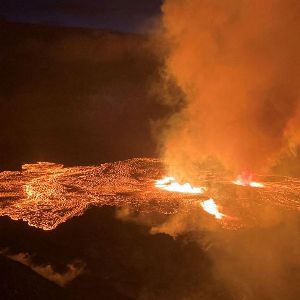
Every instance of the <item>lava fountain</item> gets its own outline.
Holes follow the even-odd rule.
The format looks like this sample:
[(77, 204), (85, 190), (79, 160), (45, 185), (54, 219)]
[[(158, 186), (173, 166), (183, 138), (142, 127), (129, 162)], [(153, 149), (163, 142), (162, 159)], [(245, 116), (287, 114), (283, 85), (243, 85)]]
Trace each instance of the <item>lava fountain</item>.
[[(163, 189), (170, 192), (186, 193), (197, 194), (203, 194), (207, 189), (204, 187), (193, 187), (190, 183), (186, 183), (182, 184), (178, 183), (175, 178), (170, 176), (167, 176), (162, 179), (158, 180), (156, 180), (155, 186), (158, 188)], [(205, 212), (215, 216), (216, 219), (222, 219), (225, 215), (219, 212), (218, 206), (216, 205), (215, 201), (211, 198), (209, 199), (201, 202), (201, 206)]]
[(212, 198), (206, 200), (201, 203), (201, 207), (208, 213), (215, 216), (216, 219), (222, 219), (225, 215), (219, 212), (218, 206)]
[(258, 182), (252, 180), (253, 176), (252, 174), (247, 172), (243, 172), (242, 174), (238, 175), (236, 179), (233, 181), (232, 182), (233, 184), (243, 186), (247, 186), (257, 188), (263, 188), (265, 184)]
[(174, 177), (167, 176), (162, 179), (158, 180), (156, 180), (155, 185), (158, 188), (168, 191), (173, 192), (186, 193), (197, 194), (201, 194), (205, 192), (206, 188), (204, 187), (193, 187), (190, 183), (186, 183), (182, 184), (178, 183)]

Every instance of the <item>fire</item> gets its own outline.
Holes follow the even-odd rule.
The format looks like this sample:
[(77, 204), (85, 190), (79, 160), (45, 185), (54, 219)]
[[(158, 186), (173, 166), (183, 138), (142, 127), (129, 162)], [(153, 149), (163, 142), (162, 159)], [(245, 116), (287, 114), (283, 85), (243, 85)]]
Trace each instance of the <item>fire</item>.
[(202, 208), (208, 213), (215, 216), (216, 219), (222, 219), (225, 215), (219, 212), (219, 211), (218, 207), (215, 202), (211, 197), (210, 199), (206, 200), (201, 203)]
[(240, 175), (231, 183), (242, 186), (247, 186), (257, 188), (263, 188), (264, 186), (264, 184), (259, 182), (253, 181), (252, 180), (252, 174), (250, 174), (245, 172)]
[(204, 187), (192, 187), (190, 183), (186, 183), (182, 184), (178, 183), (174, 177), (164, 177), (163, 179), (157, 180), (155, 182), (155, 186), (161, 189), (163, 189), (167, 191), (174, 192), (185, 193), (200, 194), (204, 193), (205, 189)]

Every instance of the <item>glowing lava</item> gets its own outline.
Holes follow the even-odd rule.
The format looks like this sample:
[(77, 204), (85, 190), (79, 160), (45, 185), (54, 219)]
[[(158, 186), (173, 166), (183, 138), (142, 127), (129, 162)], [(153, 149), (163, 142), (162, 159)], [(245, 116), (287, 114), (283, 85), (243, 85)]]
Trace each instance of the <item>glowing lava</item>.
[(218, 207), (215, 202), (211, 197), (210, 199), (206, 200), (201, 203), (202, 208), (208, 213), (215, 216), (216, 219), (222, 219), (225, 215), (219, 212), (219, 211)]
[(264, 186), (265, 185), (259, 182), (253, 181), (252, 180), (252, 174), (247, 173), (245, 172), (240, 175), (231, 183), (242, 186), (247, 186), (257, 188), (263, 188)]
[[(195, 204), (217, 219), (222, 219), (221, 225), (225, 228), (233, 228), (256, 225), (258, 221), (256, 211), (253, 207), (259, 209), (264, 205), (291, 211), (299, 212), (300, 202), (300, 179), (292, 177), (264, 176), (265, 188), (258, 188), (255, 193), (237, 193), (230, 178), (213, 173), (210, 180), (205, 170), (197, 176), (198, 180), (206, 183), (211, 188), (194, 187), (189, 184), (180, 184), (172, 177), (167, 177), (160, 180), (153, 180), (159, 176), (163, 176), (165, 168), (163, 162), (157, 159), (149, 158), (135, 158), (129, 160), (107, 163), (96, 166), (85, 166), (65, 167), (61, 164), (47, 163), (25, 164), (20, 171), (6, 171), (0, 172), (0, 216), (8, 216), (14, 220), (22, 220), (33, 226), (45, 230), (53, 230), (59, 225), (76, 216), (82, 215), (90, 206), (111, 206), (119, 208), (126, 208), (131, 207), (136, 211), (156, 213), (169, 215), (177, 213), (182, 210), (195, 208)], [(254, 186), (251, 179), (246, 185), (240, 178), (237, 183), (246, 186)], [(226, 206), (226, 216), (219, 205)], [(211, 194), (205, 196), (211, 189)], [(218, 199), (217, 205), (213, 199)], [(233, 200), (228, 202), (227, 198)], [(247, 204), (251, 202), (251, 207)]]
[(157, 180), (156, 179), (155, 186), (157, 187), (164, 190), (172, 192), (187, 193), (197, 194), (201, 194), (204, 193), (205, 189), (204, 187), (192, 187), (190, 183), (179, 184), (174, 177), (164, 177), (163, 179)]

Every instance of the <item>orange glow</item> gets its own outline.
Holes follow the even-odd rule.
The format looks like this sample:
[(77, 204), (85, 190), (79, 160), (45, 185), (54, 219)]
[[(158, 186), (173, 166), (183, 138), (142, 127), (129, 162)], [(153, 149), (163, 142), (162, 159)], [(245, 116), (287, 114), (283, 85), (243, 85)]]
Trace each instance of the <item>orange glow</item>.
[[(98, 166), (85, 166), (65, 167), (59, 164), (49, 163), (24, 164), (21, 171), (4, 171), (0, 173), (0, 216), (8, 216), (14, 220), (22, 220), (32, 226), (45, 230), (53, 230), (59, 225), (76, 216), (82, 215), (91, 206), (101, 207), (106, 205), (113, 206), (121, 209), (131, 207), (137, 211), (170, 215), (178, 213), (179, 209), (200, 208), (217, 220), (221, 219), (221, 225), (225, 228), (239, 228), (246, 226), (256, 225), (256, 210), (253, 206), (260, 210), (262, 205), (273, 205), (289, 211), (299, 211), (300, 187), (300, 179), (292, 177), (270, 176), (265, 176), (265, 188), (259, 188), (257, 193), (237, 193), (233, 187), (224, 189), (219, 188), (231, 183), (227, 178), (216, 173), (212, 176), (213, 180), (208, 182), (212, 193), (205, 197), (210, 188), (193, 187), (189, 184), (178, 184), (174, 177), (167, 177), (155, 182), (153, 178), (165, 171), (162, 163), (159, 159), (141, 158), (136, 158), (128, 160), (102, 164)], [(199, 173), (198, 178), (207, 178), (207, 172)], [(213, 199), (215, 194), (220, 202), (215, 203)], [(244, 205), (250, 200), (253, 205)], [(233, 207), (235, 216), (231, 216)], [(226, 214), (222, 209), (226, 207)], [(173, 188), (177, 192), (172, 192)]]
[(205, 189), (204, 187), (192, 187), (190, 183), (186, 183), (182, 184), (178, 183), (174, 177), (164, 177), (163, 179), (157, 180), (156, 179), (155, 186), (161, 189), (163, 189), (167, 191), (174, 192), (185, 193), (200, 194), (204, 193)]
[(263, 188), (264, 186), (264, 184), (259, 182), (253, 181), (252, 180), (252, 175), (247, 173), (242, 173), (241, 175), (237, 175), (239, 176), (231, 183), (242, 186), (247, 186), (257, 188)]
[(202, 208), (208, 213), (215, 216), (216, 219), (222, 219), (225, 215), (219, 212), (219, 211), (218, 207), (215, 202), (211, 197), (210, 199), (206, 200), (201, 203)]

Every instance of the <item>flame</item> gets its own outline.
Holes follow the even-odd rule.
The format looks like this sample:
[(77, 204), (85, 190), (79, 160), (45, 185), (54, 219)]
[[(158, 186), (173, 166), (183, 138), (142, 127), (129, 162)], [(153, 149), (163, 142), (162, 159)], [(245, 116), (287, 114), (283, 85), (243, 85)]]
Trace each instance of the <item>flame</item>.
[(264, 184), (259, 182), (253, 181), (252, 180), (252, 174), (249, 174), (245, 172), (240, 175), (238, 175), (236, 179), (231, 183), (242, 186), (247, 186), (257, 188), (263, 188), (264, 186)]
[(219, 212), (219, 211), (218, 207), (215, 202), (211, 197), (210, 199), (206, 200), (201, 203), (202, 208), (208, 213), (215, 216), (216, 219), (222, 219), (225, 215)]
[(171, 192), (188, 193), (196, 194), (200, 194), (204, 193), (205, 189), (204, 187), (192, 187), (190, 183), (179, 184), (174, 177), (173, 177), (167, 176), (169, 177), (164, 177), (163, 179), (157, 180), (155, 182), (155, 186), (161, 189), (163, 189)]

